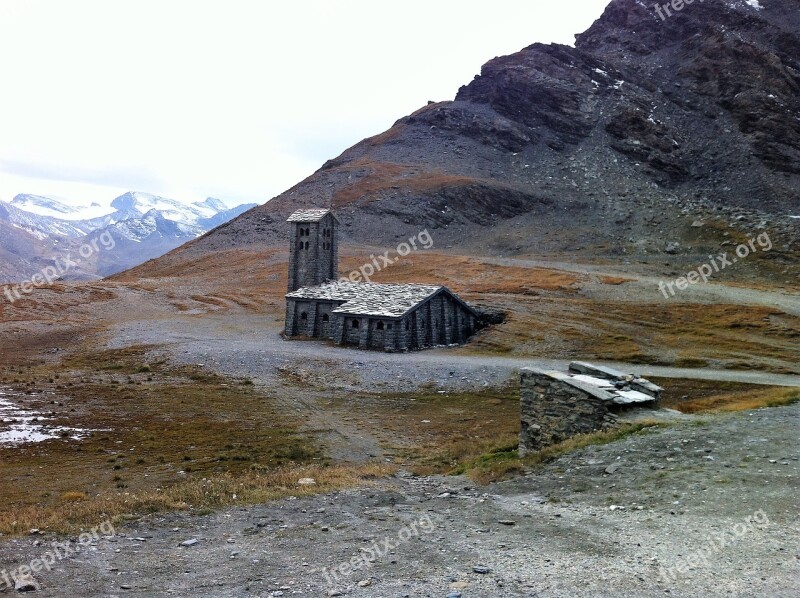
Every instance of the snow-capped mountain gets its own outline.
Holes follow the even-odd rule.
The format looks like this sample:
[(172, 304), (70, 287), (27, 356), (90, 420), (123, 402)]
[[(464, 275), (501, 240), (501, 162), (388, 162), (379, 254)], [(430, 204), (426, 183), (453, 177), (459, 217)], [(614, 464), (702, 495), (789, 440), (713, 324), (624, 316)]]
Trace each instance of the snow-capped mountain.
[[(143, 192), (128, 192), (116, 198), (105, 206), (96, 203), (86, 206), (74, 207), (57, 198), (25, 194), (16, 195), (10, 202), (0, 201), (0, 233), (5, 262), (0, 275), (0, 283), (26, 280), (35, 273), (31, 265), (51, 262), (58, 259), (60, 254), (75, 253), (84, 245), (106, 233), (114, 239), (114, 247), (105, 249), (92, 259), (83, 261), (80, 269), (69, 273), (71, 278), (93, 278), (110, 275), (161, 255), (185, 243), (234, 218), (257, 204), (244, 204), (231, 209), (219, 199), (211, 198), (189, 204)], [(24, 243), (13, 240), (25, 239)]]
[(23, 211), (37, 215), (66, 220), (87, 220), (108, 214), (111, 210), (95, 202), (87, 207), (76, 207), (68, 205), (56, 198), (27, 194), (19, 194), (13, 198), (10, 204)]

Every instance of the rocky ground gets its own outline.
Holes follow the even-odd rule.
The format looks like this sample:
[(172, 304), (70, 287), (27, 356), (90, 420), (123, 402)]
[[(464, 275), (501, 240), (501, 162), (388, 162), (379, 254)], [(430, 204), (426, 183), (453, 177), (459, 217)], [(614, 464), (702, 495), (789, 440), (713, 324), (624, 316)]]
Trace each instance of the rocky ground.
[[(797, 512), (799, 405), (707, 418), (695, 418), (604, 446), (593, 446), (559, 458), (516, 479), (479, 488), (462, 477), (415, 477), (405, 472), (371, 487), (202, 515), (179, 514), (151, 517), (116, 529), (116, 535), (95, 540), (87, 549), (56, 562), (51, 571), (36, 573), (40, 596), (435, 596), (447, 597), (560, 596), (795, 596), (800, 587)], [(37, 534), (0, 544), (0, 562), (9, 570), (44, 556), (56, 539)]]

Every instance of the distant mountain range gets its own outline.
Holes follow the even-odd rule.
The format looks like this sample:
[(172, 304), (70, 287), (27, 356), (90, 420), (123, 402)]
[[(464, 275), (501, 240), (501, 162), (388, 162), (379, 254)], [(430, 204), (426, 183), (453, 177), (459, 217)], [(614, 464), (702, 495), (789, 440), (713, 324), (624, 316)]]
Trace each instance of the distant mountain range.
[(0, 284), (24, 281), (47, 266), (80, 252), (81, 247), (101, 238), (107, 240), (104, 244), (94, 243), (99, 248), (63, 275), (64, 279), (88, 280), (111, 275), (157, 257), (225, 223), (258, 204), (246, 204), (231, 208), (218, 199), (212, 198), (190, 204), (142, 192), (129, 192), (115, 198), (106, 209), (96, 203), (82, 207), (71, 206), (51, 197), (23, 194), (18, 195), (9, 202), (0, 201)]

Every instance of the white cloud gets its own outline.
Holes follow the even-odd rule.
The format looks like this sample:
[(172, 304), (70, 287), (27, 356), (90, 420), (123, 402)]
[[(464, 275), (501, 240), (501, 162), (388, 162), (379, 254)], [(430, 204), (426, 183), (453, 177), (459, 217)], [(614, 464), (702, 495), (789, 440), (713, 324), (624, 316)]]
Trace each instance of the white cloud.
[[(213, 194), (230, 200), (264, 202), (311, 173), (323, 162), (359, 140), (388, 128), (396, 120), (432, 100), (452, 99), (461, 84), (467, 84), (489, 58), (516, 51), (536, 41), (568, 43), (600, 15), (607, 0), (458, 2), (410, 0), (392, 4), (361, 0), (311, 0), (278, 6), (266, 1), (139, 0), (4, 0), (0, 7), (0, 80), (4, 81), (0, 117), (0, 200), (18, 193), (53, 193), (78, 201), (107, 199), (142, 182), (153, 186), (143, 190), (191, 201)], [(35, 174), (40, 169), (66, 173), (63, 181)], [(28, 165), (18, 171), (8, 165)]]

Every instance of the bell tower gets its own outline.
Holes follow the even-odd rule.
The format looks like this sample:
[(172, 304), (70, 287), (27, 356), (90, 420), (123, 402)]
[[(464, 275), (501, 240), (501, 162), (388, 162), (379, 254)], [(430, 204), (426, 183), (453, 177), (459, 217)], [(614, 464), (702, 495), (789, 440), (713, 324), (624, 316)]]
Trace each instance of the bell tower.
[(337, 279), (338, 273), (338, 221), (329, 209), (305, 209), (295, 211), (287, 221), (289, 225), (290, 254), (288, 284), (288, 292), (292, 292), (302, 287), (318, 286), (324, 282)]

